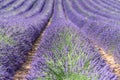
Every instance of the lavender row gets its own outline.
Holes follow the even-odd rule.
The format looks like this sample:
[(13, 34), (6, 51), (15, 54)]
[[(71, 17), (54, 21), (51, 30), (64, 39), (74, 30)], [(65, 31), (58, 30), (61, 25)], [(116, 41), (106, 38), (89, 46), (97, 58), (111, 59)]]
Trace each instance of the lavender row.
[[(63, 1), (61, 0), (56, 0), (58, 1), (54, 1), (54, 11), (52, 19), (52, 22), (57, 21), (58, 19), (58, 21), (61, 20), (66, 20), (65, 14), (63, 10)], [(53, 20), (54, 20), (55, 21), (53, 21)]]
[[(77, 8), (79, 2), (75, 1), (77, 0), (73, 1), (72, 0), (70, 1), (66, 0), (64, 1), (63, 2), (64, 10), (67, 18), (80, 28), (82, 28), (86, 23), (94, 21), (107, 22), (114, 23), (115, 24), (119, 24), (119, 21), (117, 20), (109, 19), (102, 16), (100, 16), (96, 14), (90, 13), (86, 11), (84, 10), (86, 9), (81, 9), (82, 6), (79, 6), (79, 8)], [(81, 5), (83, 5), (82, 3)]]
[[(70, 5), (69, 7), (70, 3), (70, 2), (64, 1), (65, 2), (64, 4), (67, 16), (68, 16), (71, 21), (79, 27), (81, 27), (79, 28), (83, 27), (83, 33), (85, 33), (85, 35), (86, 35), (90, 38), (100, 46), (105, 49), (105, 51), (109, 52), (114, 54), (117, 61), (119, 61), (119, 55), (120, 51), (119, 47), (120, 45), (119, 36), (120, 34), (118, 25), (119, 27), (120, 23), (119, 25), (118, 21), (109, 21), (109, 19), (107, 20), (108, 19), (104, 20), (103, 18), (104, 21), (99, 20), (95, 19), (95, 22), (93, 19), (83, 20), (82, 25), (80, 24), (82, 19), (82, 18), (77, 19), (79, 20), (76, 19), (78, 15), (79, 18), (79, 16), (80, 15), (70, 14), (74, 12), (73, 9), (73, 7), (72, 9)], [(74, 15), (74, 19), (71, 17), (70, 16), (70, 15)], [(70, 9), (70, 10), (68, 13), (67, 11)], [(76, 1), (71, 1), (71, 2), (75, 2)], [(99, 19), (99, 17), (97, 18)], [(74, 3), (73, 4), (74, 6)], [(109, 24), (111, 25), (108, 25)]]
[[(98, 50), (93, 46), (92, 42), (87, 38), (80, 32), (79, 28), (75, 27), (71, 22), (65, 20), (61, 5), (62, 4), (61, 0), (59, 0), (55, 2), (54, 14), (52, 19), (52, 23), (51, 24), (44, 33), (44, 34), (38, 48), (31, 64), (31, 68), (28, 75), (26, 77), (27, 80), (32, 80), (36, 79), (41, 80), (61, 80), (65, 79), (66, 80), (71, 79), (75, 79), (96, 80), (117, 80), (117, 77), (110, 68), (108, 64), (106, 64), (99, 54)], [(70, 6), (68, 7), (69, 4), (66, 5), (63, 0), (64, 8), (67, 9), (72, 8)], [(72, 14), (77, 14), (73, 11), (75, 10), (71, 10), (74, 12)], [(71, 13), (70, 10), (66, 10), (70, 13)], [(68, 17), (70, 18), (73, 17), (69, 15)], [(106, 75), (107, 72), (110, 75)], [(80, 17), (78, 15), (79, 19)], [(75, 17), (74, 19), (76, 19)], [(59, 6), (56, 6), (57, 5)], [(67, 8), (66, 7), (67, 5)], [(76, 15), (75, 16), (77, 17)], [(79, 61), (76, 61), (77, 60)], [(70, 66), (72, 67), (69, 67)]]
[[(80, 9), (82, 7), (80, 7), (81, 5), (84, 9), (82, 10), (86, 12), (85, 13), (90, 15), (91, 17), (92, 19), (92, 17), (96, 19), (97, 17), (97, 20), (101, 20), (99, 19), (106, 20), (110, 20), (115, 21), (115, 19), (110, 17), (113, 17), (113, 15), (109, 15), (110, 11), (108, 14), (104, 14), (106, 10), (109, 10), (107, 9), (103, 11), (102, 12), (98, 6), (100, 4), (95, 5), (92, 3), (89, 2), (96, 2), (94, 1), (89, 1), (87, 2), (79, 0), (79, 2), (77, 1), (75, 1), (79, 3), (78, 7), (79, 6)], [(104, 9), (103, 7), (102, 9)], [(77, 4), (77, 3), (76, 2), (76, 4)], [(89, 3), (89, 4), (88, 5), (88, 3)], [(92, 6), (93, 6), (93, 7), (92, 8)], [(79, 11), (79, 10), (78, 9), (78, 11)]]
[[(25, 59), (27, 55), (28, 51), (30, 51), (34, 42), (40, 34), (41, 32), (45, 27), (52, 14), (52, 12), (53, 0), (49, 1), (47, 1), (49, 2), (45, 4), (45, 8), (44, 9), (41, 13), (37, 18), (33, 18), (37, 20), (34, 22), (31, 18), (31, 23), (30, 20), (24, 20), (24, 22), (20, 22), (18, 23), (17, 21), (12, 23), (11, 24), (6, 22), (7, 23), (2, 23), (0, 29), (1, 27), (0, 40), (1, 40), (0, 42), (2, 46), (0, 46), (0, 52), (1, 50), (0, 55), (1, 55), (0, 58), (0, 78), (1, 80), (5, 80), (7, 79), (12, 80), (13, 77), (12, 77), (17, 69), (19, 69), (21, 64), (24, 63)], [(40, 19), (37, 19), (38, 18)]]
[(104, 0), (100, 0), (106, 4), (110, 5), (116, 9), (120, 10), (119, 5), (120, 4), (119, 1), (115, 0), (117, 1), (112, 0), (108, 0), (110, 1), (108, 2)]
[(24, 18), (29, 17), (30, 17), (40, 13), (42, 10), (44, 6), (45, 2), (45, 0), (35, 0), (31, 1), (27, 0), (28, 1), (15, 1), (15, 2), (11, 4), (6, 6), (6, 7), (1, 10), (0, 16), (4, 18), (5, 17), (9, 18), (10, 17), (14, 17), (12, 16), (16, 17), (14, 16), (26, 17)]
[(31, 6), (31, 9), (30, 9), (24, 13), (21, 14), (21, 16), (28, 17), (26, 18), (31, 17), (37, 15), (41, 12), (45, 4), (45, 2), (48, 2), (44, 0), (38, 0), (37, 2), (36, 0), (36, 4), (35, 2), (32, 8)]
[(63, 3), (65, 13), (67, 18), (76, 25), (81, 28), (82, 27), (84, 27), (82, 26), (86, 23), (87, 19), (82, 15), (80, 15), (72, 8), (71, 4), (72, 5), (68, 0), (64, 0)]
[[(100, 1), (95, 1), (99, 3), (96, 7), (93, 3), (90, 3), (93, 1), (85, 1), (81, 0), (81, 4), (82, 3), (86, 6), (86, 10), (87, 9), (95, 14), (98, 14), (108, 18), (116, 19), (119, 20), (119, 16), (118, 18), (119, 13), (114, 11), (114, 14), (113, 11), (110, 10), (108, 9), (103, 8), (105, 7), (101, 8), (97, 6), (100, 4)], [(93, 2), (95, 2), (94, 0)], [(109, 14), (106, 14), (107, 13)]]
[(119, 59), (120, 61), (120, 30), (119, 25), (118, 25), (111, 23), (98, 22), (100, 21), (96, 22), (98, 21), (94, 22), (90, 22), (85, 25), (84, 26), (82, 29), (83, 31), (82, 32), (93, 41), (101, 47), (107, 52), (105, 53), (109, 53), (114, 55), (117, 62), (120, 63)]
[[(103, 2), (106, 0), (101, 1), (103, 0), (99, 1), (91, 1), (94, 2), (96, 5), (97, 3), (102, 9), (102, 7), (106, 9), (111, 10), (114, 12), (117, 12), (117, 14), (120, 10), (120, 9), (114, 7), (115, 4), (114, 4), (110, 2), (106, 3), (107, 2)], [(99, 2), (101, 4), (98, 4)], [(110, 4), (109, 5), (109, 3), (110, 3)]]
[[(3, 13), (13, 10), (15, 10), (18, 6), (19, 8), (21, 4), (22, 5), (24, 2), (24, 0), (16, 1), (18, 0), (15, 1), (9, 5), (5, 5), (7, 6), (1, 8), (0, 10), (0, 14)], [(2, 1), (1, 4), (3, 4)]]
[(5, 12), (7, 13), (0, 14), (0, 16), (6, 17), (10, 17), (13, 16), (18, 15), (25, 12), (26, 11), (30, 9), (35, 2), (37, 0), (29, 0), (25, 2), (23, 2), (25, 3), (16, 9), (11, 11)]
[(92, 20), (108, 20), (108, 18), (102, 16), (97, 14), (93, 14), (95, 13), (89, 11), (88, 9), (87, 11), (88, 7), (86, 10), (86, 6), (82, 3), (80, 2), (82, 1), (76, 1), (78, 0), (75, 1), (71, 0), (71, 3), (74, 3), (71, 5), (76, 12), (80, 15), (82, 15), (86, 18)]
[[(0, 68), (0, 79), (2, 80), (9, 79), (11, 80), (11, 78), (9, 77), (13, 76), (14, 73), (20, 66), (25, 60), (25, 58), (27, 54), (28, 50), (29, 52), (32, 46), (33, 41), (36, 39), (39, 33), (34, 27), (29, 27), (29, 28), (25, 26), (24, 27), (19, 25), (17, 25), (14, 27), (13, 28), (11, 24), (11, 26), (5, 25), (2, 24), (1, 27), (0, 31), (1, 30), (2, 30), (1, 33), (1, 39), (0, 44), (1, 42), (0, 53), (0, 65), (1, 63)], [(24, 28), (25, 27), (27, 28)]]
[[(87, 20), (85, 19), (89, 20), (88, 19), (96, 21), (96, 20), (99, 21), (99, 20), (101, 21), (105, 20), (103, 21), (109, 21), (116, 22), (114, 21), (118, 22), (118, 20), (113, 18), (107, 17), (103, 15), (100, 15), (96, 13), (94, 13), (96, 11), (92, 10), (95, 11), (93, 12), (87, 7), (91, 5), (85, 5), (86, 3), (85, 2), (83, 3), (80, 1), (78, 1), (74, 0), (76, 1), (70, 0), (72, 1), (64, 1), (65, 11), (69, 19), (78, 26), (81, 26), (77, 24), (81, 24), (80, 23), (82, 19), (83, 22), (87, 22), (83, 20)], [(73, 20), (71, 16), (74, 15), (73, 17), (75, 18)], [(79, 20), (80, 22), (76, 22)], [(116, 14), (115, 11), (114, 14)], [(111, 17), (113, 17), (112, 14)], [(92, 0), (91, 2), (93, 2)], [(68, 6), (70, 7), (67, 7)]]
[(1, 0), (0, 6), (1, 4), (0, 9), (1, 9), (14, 2), (14, 0), (6, 0), (8, 1), (3, 0), (2, 2)]
[[(23, 23), (23, 24), (33, 24), (36, 25), (37, 23), (39, 23), (40, 20), (41, 20), (41, 18), (43, 19), (44, 17), (40, 17), (45, 15), (49, 17), (48, 15), (50, 13), (50, 10), (52, 10), (52, 7), (51, 6), (54, 6), (51, 4), (52, 1), (51, 2), (48, 0), (45, 1), (45, 4), (43, 4), (44, 5), (43, 7), (41, 5), (42, 8), (41, 10), (40, 13), (37, 13), (33, 15), (28, 15), (32, 17), (28, 17), (27, 15), (26, 16), (23, 16), (23, 15), (17, 15), (17, 16), (16, 15), (11, 17), (7, 17), (7, 18), (0, 16), (0, 20), (3, 24), (4, 22), (8, 24), (11, 24), (12, 22), (13, 24), (19, 24), (19, 23)], [(50, 2), (50, 4), (48, 4)], [(43, 2), (42, 0), (41, 1)], [(14, 22), (14, 23), (13, 23)]]
[[(83, 2), (84, 5), (89, 6), (89, 9), (90, 7), (91, 11), (95, 11), (97, 15), (98, 12), (98, 14), (102, 14), (104, 16), (109, 16), (109, 18), (115, 16), (116, 16), (120, 13), (115, 10), (110, 11), (112, 10), (110, 9), (114, 7), (110, 6), (112, 7), (110, 8), (106, 8), (103, 6), (107, 5), (100, 2), (102, 1), (98, 1), (92, 0), (94, 1), (87, 1), (89, 2), (84, 1), (80, 1)], [(106, 11), (108, 14), (105, 14)], [(120, 11), (119, 9), (118, 11)], [(95, 6), (95, 4), (96, 4), (96, 5)], [(95, 7), (96, 7), (96, 8), (95, 9)], [(86, 7), (86, 9), (87, 9), (87, 8)], [(114, 8), (114, 9), (115, 9), (116, 8)], [(113, 12), (114, 12), (114, 13), (113, 14)]]
[[(46, 79), (53, 80), (61, 80), (65, 79), (66, 80), (71, 79), (75, 79), (95, 80), (117, 80), (117, 76), (114, 74), (110, 68), (101, 57), (99, 54), (98, 50), (95, 48), (88, 38), (87, 38), (78, 30), (80, 29), (76, 27), (71, 23), (64, 25), (59, 24), (62, 23), (64, 24), (64, 22), (61, 22), (56, 24), (52, 23), (47, 29), (44, 33), (44, 35), (39, 45), (39, 47), (33, 59), (33, 61), (31, 65), (31, 68), (28, 75), (26, 77), (27, 80), (48, 80)], [(105, 74), (108, 73), (108, 75)]]

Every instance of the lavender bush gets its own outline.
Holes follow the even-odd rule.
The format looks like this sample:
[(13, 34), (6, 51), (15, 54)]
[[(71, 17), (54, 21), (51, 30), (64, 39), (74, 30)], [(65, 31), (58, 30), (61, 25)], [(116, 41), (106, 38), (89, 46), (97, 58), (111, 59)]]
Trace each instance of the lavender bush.
[[(119, 22), (119, 17), (117, 16), (119, 12), (119, 10), (114, 10), (114, 11), (112, 10), (111, 12), (111, 8), (109, 9), (105, 8), (105, 9), (101, 6), (99, 6), (103, 4), (102, 3), (101, 1), (94, 1), (96, 0), (88, 1), (80, 0), (76, 1), (70, 0), (71, 1), (66, 0), (64, 1), (63, 1), (66, 14), (67, 14), (69, 20), (70, 20), (81, 29), (84, 34), (85, 35), (99, 46), (105, 50), (107, 54), (108, 53), (113, 54), (117, 63), (120, 63), (119, 60), (120, 46), (119, 48), (120, 44), (119, 35), (120, 35), (119, 28), (118, 26), (120, 25)], [(99, 5), (95, 5), (97, 4), (99, 3)], [(107, 12), (108, 14), (105, 13)], [(104, 5), (105, 7), (105, 4)], [(75, 16), (72, 16), (73, 15)]]
[[(27, 18), (21, 19), (18, 21), (14, 21), (18, 19), (17, 18), (13, 19), (8, 19), (6, 22), (2, 21), (0, 27), (0, 45), (1, 43), (0, 50), (0, 79), (3, 80), (13, 80), (13, 75), (14, 75), (16, 70), (17, 70), (21, 67), (22, 63), (24, 63), (28, 52), (30, 51), (34, 42), (40, 34), (45, 27), (52, 13), (53, 0), (52, 2), (52, 0), (50, 1), (46, 1), (46, 3), (44, 7), (44, 10), (42, 10), (39, 16), (37, 15), (35, 15), (35, 16), (31, 18)], [(32, 21), (33, 19), (33, 18), (37, 20), (36, 21)], [(38, 18), (36, 18), (37, 16)], [(23, 20), (25, 21), (22, 21)], [(13, 21), (15, 22), (12, 22)]]
[(120, 35), (119, 37), (120, 31), (120, 27), (119, 29), (118, 25), (110, 23), (109, 25), (109, 23), (99, 22), (91, 22), (87, 24), (82, 28), (83, 31), (81, 32), (86, 33), (84, 34), (88, 36), (86, 37), (88, 37), (97, 44), (101, 47), (107, 52), (105, 53), (112, 53), (114, 55), (117, 62), (118, 63), (120, 63), (119, 61), (120, 47), (119, 48), (120, 44)]
[[(114, 54), (114, 57), (117, 62), (120, 63), (120, 46), (120, 30), (119, 25), (120, 25), (119, 21), (120, 17), (119, 18), (120, 8), (120, 2), (116, 0), (88, 0), (90, 1), (82, 0), (0, 0), (0, 80), (12, 80), (15, 73), (22, 65), (26, 61), (27, 53), (31, 50), (34, 43), (40, 34), (44, 31), (43, 36), (37, 50), (32, 62), (30, 70), (25, 79), (30, 80), (118, 80), (118, 76), (114, 74), (112, 69), (109, 66), (102, 58), (98, 50), (95, 46), (96, 45), (101, 48), (107, 53)], [(50, 27), (46, 29), (45, 27)]]
[[(101, 57), (98, 53), (99, 53), (97, 49), (93, 46), (89, 40), (82, 35), (82, 33), (76, 31), (79, 31), (79, 29), (74, 27), (75, 28), (68, 26), (60, 26), (62, 27), (52, 25), (46, 30), (40, 44), (38, 49), (34, 57), (33, 61), (31, 65), (31, 69), (29, 73), (26, 77), (26, 79), (31, 80), (69, 80), (67, 79), (73, 80), (71, 79), (80, 80), (78, 79), (85, 80), (101, 80), (105, 79), (107, 80), (111, 79), (112, 80), (116, 80), (117, 78), (117, 77), (112, 71), (110, 68)], [(105, 75), (106, 73), (107, 71), (109, 74), (110, 75)], [(99, 66), (102, 65), (104, 66)]]

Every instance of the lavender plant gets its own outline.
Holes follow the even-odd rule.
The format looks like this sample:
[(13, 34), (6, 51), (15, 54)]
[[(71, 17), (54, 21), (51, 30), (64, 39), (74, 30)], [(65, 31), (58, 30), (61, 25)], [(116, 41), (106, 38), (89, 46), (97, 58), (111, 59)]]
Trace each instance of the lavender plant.
[[(0, 34), (1, 32), (0, 41), (0, 79), (3, 80), (13, 80), (13, 76), (14, 76), (16, 70), (18, 70), (25, 61), (28, 53), (31, 49), (33, 44), (42, 31), (45, 27), (48, 21), (52, 14), (52, 12), (53, 0), (49, 0), (51, 1), (46, 1), (46, 3), (43, 9), (39, 15), (35, 14), (37, 15), (32, 16), (32, 18), (28, 18), (22, 17), (25, 19), (19, 19), (15, 18), (18, 17), (15, 15), (11, 17), (5, 19), (1, 21), (0, 28)], [(33, 21), (34, 18), (37, 21)], [(16, 14), (19, 16), (21, 15)], [(20, 8), (22, 6), (21, 4)], [(3, 21), (6, 20), (6, 22)]]
[[(114, 19), (119, 20), (119, 17), (116, 16), (120, 14), (119, 13), (112, 10), (107, 9), (104, 7), (100, 8), (102, 7), (98, 5), (102, 4), (101, 3), (101, 1), (87, 1), (89, 2), (82, 0), (81, 1), (81, 3), (84, 4), (85, 8), (86, 6), (86, 11), (88, 8), (88, 11), (92, 12), (92, 13), (100, 15), (109, 19), (113, 19), (114, 21)], [(97, 5), (96, 5), (92, 2), (98, 2)], [(102, 6), (104, 6), (103, 4)], [(107, 13), (109, 14), (106, 14)]]
[[(98, 2), (96, 5), (96, 3), (94, 3), (98, 1), (91, 1), (85, 2), (81, 0), (76, 0), (78, 1), (70, 1), (75, 4), (72, 4), (74, 9), (77, 10), (75, 11), (79, 13), (79, 15), (83, 15), (81, 14), (86, 15), (86, 17), (88, 20), (89, 18), (91, 22), (93, 20), (97, 21), (95, 20), (100, 21), (104, 21), (102, 20), (106, 21), (110, 21), (109, 20), (115, 21), (116, 20), (112, 18), (110, 18), (114, 16), (110, 15), (109, 14), (110, 17), (108, 17), (107, 13), (106, 15), (102, 13), (105, 13), (105, 11), (102, 11), (98, 8), (103, 6), (99, 6)], [(109, 9), (104, 9), (105, 7), (101, 9), (105, 10), (109, 10), (109, 13), (111, 13)], [(116, 11), (110, 10), (114, 12)]]
[[(84, 68), (78, 69), (81, 71), (75, 72), (74, 73), (74, 69), (79, 60), (80, 59), (85, 58), (87, 59), (84, 53), (81, 49), (78, 49), (78, 47), (79, 45), (74, 43), (73, 40), (74, 38), (74, 40), (78, 40), (76, 35), (76, 37), (75, 38), (74, 34), (70, 34), (70, 33), (69, 29), (68, 32), (67, 30), (65, 34), (65, 32), (60, 34), (60, 36), (59, 36), (61, 40), (60, 39), (58, 44), (55, 39), (55, 41), (53, 41), (52, 45), (53, 43), (52, 53), (53, 51), (53, 56), (44, 55), (44, 57), (45, 57), (48, 70), (49, 71), (45, 72), (46, 76), (45, 80), (71, 80), (91, 80), (87, 75), (86, 73), (82, 74), (82, 72), (81, 74), (82, 70), (86, 69), (87, 70), (89, 66), (89, 60), (86, 61), (83, 67)], [(76, 51), (80, 50), (79, 51), (79, 52)], [(79, 50), (76, 50), (77, 49)]]
[[(63, 0), (64, 10), (65, 8), (65, 13), (70, 21), (74, 23), (74, 24), (80, 28), (82, 28), (85, 23), (87, 22), (86, 18), (82, 15), (79, 15), (72, 6), (72, 3), (71, 2), (67, 0)], [(73, 15), (75, 16), (72, 16)]]
[(15, 40), (14, 40), (6, 35), (2, 34), (0, 34), (0, 42), (2, 42), (2, 41), (6, 44), (11, 45), (16, 43)]
[(119, 60), (120, 46), (119, 48), (120, 42), (120, 35), (119, 37), (120, 31), (119, 32), (120, 28), (119, 29), (118, 24), (114, 24), (111, 22), (110, 24), (106, 22), (107, 23), (103, 22), (95, 21), (97, 22), (90, 22), (85, 25), (84, 26), (82, 29), (82, 31), (87, 37), (93, 41), (94, 41), (94, 43), (98, 45), (100, 47), (104, 49), (106, 53), (112, 53), (116, 59), (116, 62), (119, 63), (120, 63)]
[[(99, 54), (98, 50), (95, 48), (91, 41), (87, 38), (80, 32), (81, 33), (75, 33), (80, 30), (79, 29), (78, 27), (76, 30), (76, 27), (64, 26), (66, 27), (60, 26), (62, 27), (57, 26), (53, 27), (53, 25), (46, 30), (40, 44), (35, 56), (31, 65), (31, 68), (28, 75), (27, 74), (26, 79), (35, 80), (40, 80), (38, 79), (47, 80), (59, 80), (70, 79), (70, 78), (74, 80), (74, 79), (79, 80), (77, 79), (96, 80), (101, 80), (106, 79), (117, 80), (117, 77), (112, 71), (108, 65), (101, 57)], [(110, 74), (106, 76), (106, 72)], [(73, 75), (77, 77), (76, 78), (74, 77), (73, 76)], [(69, 28), (71, 29), (68, 29)], [(66, 30), (67, 29), (69, 30)]]
[[(0, 79), (3, 80), (8, 80), (6, 79), (12, 80), (12, 77), (17, 69), (19, 69), (21, 64), (24, 63), (27, 54), (31, 49), (34, 42), (37, 38), (42, 30), (43, 30), (50, 19), (51, 15), (54, 14), (52, 20), (52, 25), (46, 30), (45, 35), (42, 39), (42, 43), (40, 43), (39, 48), (35, 57), (32, 64), (31, 73), (28, 75), (33, 78), (27, 78), (31, 80), (37, 79), (54, 80), (112, 80), (117, 80), (117, 76), (114, 74), (106, 63), (101, 57), (96, 49), (90, 40), (91, 40), (101, 47), (105, 49), (107, 52), (114, 53), (115, 57), (119, 62), (120, 45), (119, 26), (119, 2), (110, 0), (111, 3), (105, 0), (96, 1), (96, 0), (89, 1), (81, 0), (76, 1), (68, 0), (25, 0), (16, 1), (14, 0), (0, 0), (0, 29), (4, 29), (0, 31)], [(68, 21), (70, 20), (75, 24), (82, 30), (78, 29), (74, 24), (74, 27), (70, 27), (72, 23)], [(76, 35), (76, 31), (84, 31)], [(71, 23), (68, 28), (68, 24)], [(106, 75), (107, 72), (110, 75)], [(54, 9), (54, 13), (53, 13), (53, 9)], [(109, 23), (109, 25), (105, 25)], [(53, 7), (54, 4), (54, 8)]]

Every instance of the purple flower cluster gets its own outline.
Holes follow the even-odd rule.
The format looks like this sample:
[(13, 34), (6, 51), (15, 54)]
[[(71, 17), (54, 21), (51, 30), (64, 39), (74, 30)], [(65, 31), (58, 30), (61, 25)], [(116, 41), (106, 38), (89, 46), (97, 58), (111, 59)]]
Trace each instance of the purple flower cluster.
[[(118, 80), (118, 76), (113, 73), (113, 71), (101, 56), (98, 50), (95, 46), (96, 45), (101, 48), (107, 53), (112, 53), (114, 56), (116, 61), (120, 64), (120, 29), (119, 24), (120, 16), (120, 2), (116, 0), (108, 0), (110, 1), (104, 0), (0, 0), (0, 80), (12, 80), (16, 70), (20, 69), (21, 65), (26, 61), (27, 54), (32, 48), (32, 46), (41, 33), (43, 33), (43, 35), (35, 55), (33, 59), (29, 73), (26, 75), (25, 79), (30, 80), (42, 79), (57, 80), (62, 80), (63, 78), (67, 79), (66, 74), (67, 76), (71, 75), (78, 74), (80, 75), (83, 74), (85, 78), (90, 78), (87, 80)], [(53, 76), (53, 72), (57, 77)], [(52, 67), (54, 69), (51, 69), (51, 65)], [(72, 67), (69, 66), (72, 65)]]
[[(39, 79), (39, 78), (44, 79), (46, 76), (47, 71), (49, 74), (49, 70), (46, 61), (50, 58), (54, 59), (54, 64), (60, 63), (56, 60), (60, 58), (56, 57), (55, 56), (53, 49), (58, 53), (55, 54), (65, 54), (70, 51), (68, 50), (70, 49), (63, 49), (60, 51), (59, 52), (60, 47), (57, 47), (57, 45), (61, 47), (63, 42), (66, 46), (65, 38), (66, 36), (61, 37), (60, 33), (67, 33), (69, 29), (70, 31), (70, 32), (69, 36), (73, 36), (74, 37), (72, 41), (73, 41), (72, 43), (74, 47), (72, 47), (73, 51), (72, 53), (74, 54), (79, 53), (80, 56), (83, 52), (85, 56), (85, 58), (80, 58), (77, 63), (74, 70), (77, 73), (81, 73), (85, 75), (86, 75), (91, 78), (91, 80), (96, 78), (96, 80), (117, 80), (117, 76), (113, 73), (109, 66), (102, 58), (99, 53), (99, 52), (94, 46), (92, 42), (90, 42), (90, 40), (84, 36), (83, 35), (80, 31), (79, 33), (79, 28), (78, 28), (72, 24), (60, 26), (55, 24), (51, 24), (48, 29), (44, 32), (44, 35), (39, 45), (39, 47), (33, 59), (33, 61), (31, 65), (31, 68), (28, 75), (27, 74), (26, 79), (30, 80)], [(83, 69), (79, 72), (78, 70), (82, 68), (86, 63), (84, 63), (88, 60), (90, 61), (90, 65), (88, 71)], [(65, 67), (63, 68), (66, 70), (69, 68)], [(43, 56), (48, 56), (48, 58), (47, 58)], [(77, 46), (77, 47), (75, 46), (76, 44)], [(55, 68), (54, 66), (53, 68)], [(78, 38), (75, 38), (76, 37)], [(62, 58), (62, 55), (61, 56)]]
[(104, 49), (106, 52), (107, 53), (111, 53), (113, 54), (115, 58), (117, 63), (120, 63), (120, 30), (119, 25), (120, 25), (119, 21), (120, 19), (119, 14), (120, 10), (118, 4), (120, 4), (119, 2), (110, 0), (110, 2), (109, 2), (105, 0), (95, 1), (97, 0), (91, 0), (87, 1), (83, 0), (73, 0), (67, 1), (69, 0), (65, 0), (63, 1), (65, 12), (67, 15), (68, 19), (74, 23), (76, 25), (83, 31), (84, 35), (85, 35), (94, 42), (100, 47)]
[[(54, 56), (57, 54), (61, 54), (61, 51), (64, 55), (65, 54), (71, 50), (66, 48), (65, 49), (61, 49), (62, 45), (62, 43), (64, 43), (64, 47), (66, 46), (67, 42), (65, 42), (65, 38), (68, 36), (64, 36), (62, 38), (60, 34), (69, 32), (70, 30), (69, 36), (73, 36), (71, 43), (72, 43), (74, 47), (72, 47), (73, 51), (73, 54), (77, 53), (75, 52), (82, 54), (83, 52), (86, 57), (87, 58), (80, 58), (74, 70), (74, 71), (79, 73), (78, 69), (83, 67), (86, 63), (84, 63), (88, 60), (90, 60), (90, 70), (89, 70), (87, 75), (89, 78), (90, 76), (92, 80), (96, 79), (95, 78), (95, 76), (97, 80), (117, 80), (117, 77), (110, 68), (108, 64), (104, 61), (100, 55), (98, 50), (95, 47), (91, 41), (87, 38), (86, 39), (86, 34), (84, 37), (84, 33), (77, 27), (68, 20), (67, 22), (65, 19), (65, 17), (62, 9), (62, 0), (57, 0), (59, 1), (55, 1), (54, 8), (54, 14), (52, 20), (51, 20), (52, 22), (48, 28), (45, 31), (41, 40), (38, 48), (31, 64), (31, 68), (28, 75), (27, 74), (26, 79), (30, 80), (39, 79), (44, 79), (46, 76), (47, 71), (49, 74), (49, 69), (47, 63), (48, 59), (50, 62), (50, 58), (52, 58), (54, 62), (52, 63), (56, 64), (59, 63), (57, 59), (59, 59), (59, 57)], [(80, 73), (85, 74), (86, 74), (87, 71), (86, 70), (82, 70)], [(67, 67), (64, 67), (65, 70), (67, 70)], [(76, 48), (75, 45), (76, 44), (78, 45)], [(110, 75), (106, 75), (107, 72)], [(54, 52), (57, 52), (55, 55)], [(48, 58), (44, 57), (47, 56), (48, 56)], [(74, 37), (76, 36), (77, 38)], [(64, 6), (66, 6), (65, 4)], [(75, 51), (74, 49), (75, 48)], [(62, 55), (61, 56), (62, 58)]]
[(108, 53), (112, 53), (114, 55), (117, 62), (120, 63), (119, 59), (120, 57), (120, 35), (119, 37), (120, 33), (120, 29), (119, 26), (114, 24), (114, 25), (111, 23), (97, 22), (91, 22), (87, 24), (82, 28), (82, 32), (93, 41), (102, 48)]
[[(3, 15), (8, 14), (8, 15), (11, 14), (16, 10), (18, 10), (15, 15), (12, 15), (3, 19), (1, 22), (0, 27), (0, 61), (0, 80), (13, 80), (13, 76), (15, 73), (15, 71), (19, 69), (22, 64), (25, 60), (28, 52), (32, 49), (32, 46), (33, 44), (40, 34), (44, 29), (47, 24), (47, 23), (50, 18), (52, 14), (52, 10), (53, 2), (52, 0), (50, 1), (38, 0), (40, 1), (35, 0), (31, 1), (26, 1), (24, 0), (24, 2), (19, 2), (19, 5), (15, 4), (17, 5), (15, 10), (14, 9), (10, 11), (1, 12), (1, 14), (0, 16), (3, 17)], [(33, 4), (35, 9), (35, 7), (39, 8), (38, 9), (38, 10), (30, 15), (31, 16), (26, 18), (23, 14), (27, 14), (26, 15), (31, 13), (31, 11), (29, 12), (33, 7)], [(7, 6), (7, 2), (6, 3), (3, 1), (4, 4), (2, 5), (6, 5), (5, 7), (1, 7), (7, 9), (9, 5), (11, 5), (17, 1), (13, 0), (14, 1)], [(26, 7), (28, 9), (23, 12), (21, 10), (22, 8), (23, 10), (25, 5)], [(36, 6), (34, 4), (42, 4), (40, 8)], [(19, 12), (20, 9), (21, 12)], [(44, 6), (43, 8), (42, 5)], [(8, 2), (9, 4), (9, 1)], [(23, 18), (20, 18), (21, 17)]]

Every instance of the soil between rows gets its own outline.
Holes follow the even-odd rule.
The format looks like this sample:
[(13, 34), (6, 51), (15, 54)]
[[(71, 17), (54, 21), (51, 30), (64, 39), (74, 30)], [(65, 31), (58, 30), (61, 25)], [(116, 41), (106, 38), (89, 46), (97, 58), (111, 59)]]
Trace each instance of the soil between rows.
[(33, 60), (34, 55), (36, 52), (38, 48), (39, 42), (40, 44), (41, 39), (44, 34), (45, 29), (51, 24), (51, 20), (50, 20), (47, 25), (43, 32), (42, 32), (35, 42), (33, 46), (31, 51), (29, 52), (25, 63), (23, 63), (21, 68), (17, 71), (16, 72), (14, 76), (14, 80), (25, 80), (25, 77), (28, 73), (31, 67), (30, 66)]

